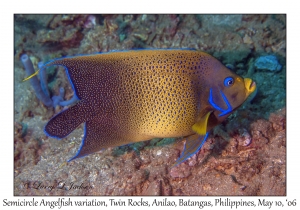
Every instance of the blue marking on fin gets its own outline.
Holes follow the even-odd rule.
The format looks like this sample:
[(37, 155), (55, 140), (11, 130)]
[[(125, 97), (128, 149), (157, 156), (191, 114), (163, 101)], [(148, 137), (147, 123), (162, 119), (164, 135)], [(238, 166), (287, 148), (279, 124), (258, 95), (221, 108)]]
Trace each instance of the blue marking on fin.
[[(71, 56), (65, 56), (58, 58), (54, 59), (50, 61), (43, 65), (51, 64), (51, 62), (68, 58), (75, 58), (81, 56), (92, 56), (102, 54), (108, 54), (117, 52), (121, 52), (138, 51), (142, 51), (161, 50), (161, 51), (165, 50), (169, 51), (174, 50), (182, 50), (197, 51), (197, 49), (193, 48), (160, 48), (141, 48), (143, 49), (138, 49), (120, 50), (112, 50), (108, 52), (100, 52), (89, 54), (79, 54)], [(56, 65), (58, 64), (53, 64)]]
[(155, 48), (151, 49), (147, 48), (149, 49), (139, 49), (121, 50), (114, 50), (107, 52), (101, 52), (90, 54), (81, 54), (70, 56), (62, 56), (64, 57), (54, 59), (44, 64), (41, 68), (46, 68), (52, 66), (63, 66), (65, 69), (70, 83), (74, 92), (74, 96), (75, 94), (78, 100), (82, 99), (78, 97), (78, 92), (75, 87), (69, 74), (69, 70), (68, 70), (67, 66), (60, 64), (51, 64), (52, 62), (66, 59), (71, 58), (75, 58), (81, 56), (92, 56), (102, 54), (108, 54), (116, 52), (121, 52), (138, 51), (157, 50), (162, 50), (160, 51), (166, 50), (170, 50), (168, 51), (175, 50), (183, 50), (196, 51), (196, 49), (194, 48), (173, 48), (175, 49), (167, 48), (158, 48), (160, 49)]
[(78, 96), (78, 92), (74, 85), (72, 80), (69, 74), (69, 70), (68, 70), (67, 66), (60, 64), (50, 64), (53, 62), (58, 60), (62, 60), (65, 58), (58, 58), (60, 59), (56, 59), (49, 61), (51, 62), (46, 62), (48, 63), (44, 64), (42, 68), (46, 68), (52, 66), (61, 66), (65, 68), (67, 76), (68, 76), (69, 83), (71, 84), (72, 89), (74, 92), (74, 94), (79, 101), (81, 99)]
[(219, 114), (219, 116), (223, 116), (231, 112), (232, 112), (233, 109), (232, 108), (229, 102), (223, 92), (220, 89), (220, 92), (224, 101), (225, 101), (227, 108), (228, 109), (223, 109), (216, 104), (214, 103), (212, 93), (212, 89), (210, 89), (210, 93), (209, 100), (208, 100), (211, 105), (216, 109), (222, 112), (223, 113)]
[[(77, 157), (79, 155), (81, 151), (85, 141), (87, 134), (86, 123), (84, 123), (84, 137), (83, 135), (82, 141), (80, 147), (74, 157), (73, 157), (66, 162), (69, 162), (79, 157)], [(81, 158), (88, 155), (88, 154), (85, 155), (80, 157)]]
[[(63, 65), (53, 64), (52, 65), (50, 64), (54, 61), (53, 60), (43, 65), (40, 69), (40, 71), (46, 70), (44, 69), (53, 65), (59, 66), (63, 66), (65, 68), (68, 78), (69, 81), (74, 92), (74, 94), (73, 98), (76, 97), (76, 99), (80, 100), (80, 99), (77, 94), (77, 91), (73, 83), (69, 74), (68, 69), (67, 67)], [(50, 135), (46, 130), (45, 128), (47, 124), (44, 127), (44, 132), (47, 136), (58, 139), (59, 140), (63, 139), (55, 136)], [(62, 113), (67, 110), (67, 109), (62, 111), (57, 114), (58, 115)], [(56, 115), (51, 118), (51, 119), (55, 117)]]
[(47, 123), (44, 127), (44, 133), (48, 136), (52, 138), (58, 139), (59, 140), (63, 139), (56, 136), (53, 136), (48, 133), (45, 128), (47, 125)]
[(192, 139), (187, 139), (185, 143), (184, 148), (180, 156), (172, 167), (176, 166), (180, 164), (199, 151), (207, 139), (209, 132), (207, 132), (205, 136), (199, 136), (198, 138)]

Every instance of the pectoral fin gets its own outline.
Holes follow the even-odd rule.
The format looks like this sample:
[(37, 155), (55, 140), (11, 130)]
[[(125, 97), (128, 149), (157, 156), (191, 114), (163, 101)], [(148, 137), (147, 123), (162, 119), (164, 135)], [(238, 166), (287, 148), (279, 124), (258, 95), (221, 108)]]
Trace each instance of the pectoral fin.
[(183, 162), (194, 154), (198, 152), (201, 148), (205, 142), (207, 138), (209, 133), (205, 133), (207, 134), (200, 136), (196, 134), (188, 137), (185, 144), (184, 149), (182, 152), (182, 153), (178, 159), (172, 167), (176, 166), (181, 163)]
[(209, 117), (212, 112), (213, 111), (210, 111), (202, 117), (199, 121), (192, 126), (192, 130), (198, 134), (201, 135), (205, 135), (207, 133), (207, 129), (208, 121)]

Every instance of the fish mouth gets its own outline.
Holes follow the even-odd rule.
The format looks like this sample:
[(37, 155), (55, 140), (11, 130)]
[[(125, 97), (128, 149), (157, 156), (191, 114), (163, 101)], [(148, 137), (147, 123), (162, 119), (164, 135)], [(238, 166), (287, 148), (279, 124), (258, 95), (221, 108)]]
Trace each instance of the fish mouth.
[(246, 97), (247, 97), (256, 90), (256, 84), (253, 80), (249, 78), (245, 78), (244, 80), (245, 86)]

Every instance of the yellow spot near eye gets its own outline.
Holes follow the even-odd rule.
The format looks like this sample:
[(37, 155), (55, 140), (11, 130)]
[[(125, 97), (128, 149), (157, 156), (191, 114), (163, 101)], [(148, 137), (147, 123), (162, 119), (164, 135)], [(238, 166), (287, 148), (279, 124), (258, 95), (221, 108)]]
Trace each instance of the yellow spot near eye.
[(236, 80), (236, 81), (241, 82), (242, 81), (241, 78), (238, 77)]

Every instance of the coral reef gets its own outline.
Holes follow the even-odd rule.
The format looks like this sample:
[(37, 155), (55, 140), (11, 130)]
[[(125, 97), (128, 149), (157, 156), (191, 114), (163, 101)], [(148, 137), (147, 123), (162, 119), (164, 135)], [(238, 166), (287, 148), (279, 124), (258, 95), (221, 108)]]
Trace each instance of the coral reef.
[[(15, 95), (14, 120), (15, 131), (14, 136), (14, 195), (248, 195), (286, 195), (286, 63), (286, 15), (183, 15), (126, 14), (118, 15), (77, 15), (15, 15), (15, 36), (14, 55), (15, 59), (14, 80)], [(82, 125), (67, 137), (59, 141), (45, 136), (43, 129), (48, 120), (63, 109), (63, 107), (45, 107), (37, 98), (29, 82), (21, 82), (26, 76), (20, 57), (25, 53), (29, 56), (36, 70), (39, 61), (45, 62), (58, 57), (118, 50), (138, 49), (141, 48), (194, 48), (212, 54), (239, 75), (253, 78), (257, 84), (258, 90), (255, 97), (248, 100), (224, 122), (213, 130), (202, 148), (199, 152), (177, 167), (171, 168), (183, 149), (184, 139), (158, 139), (104, 150), (92, 155), (66, 163), (78, 150), (83, 134)], [(64, 88), (64, 99), (69, 100), (75, 99), (63, 67), (47, 70), (49, 95), (61, 95), (61, 88)], [(273, 55), (281, 67), (280, 71), (261, 71), (255, 64), (259, 57)]]

